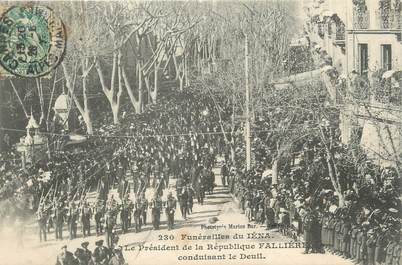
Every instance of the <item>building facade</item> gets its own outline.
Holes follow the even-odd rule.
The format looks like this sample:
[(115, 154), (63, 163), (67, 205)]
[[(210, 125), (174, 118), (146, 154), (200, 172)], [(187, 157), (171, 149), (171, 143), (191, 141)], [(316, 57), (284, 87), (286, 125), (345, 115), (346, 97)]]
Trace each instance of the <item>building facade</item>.
[(303, 7), (305, 18), (305, 32), (313, 48), (328, 56), (339, 77), (345, 80), (346, 87), (342, 94), (342, 103), (337, 102), (341, 111), (341, 129), (342, 141), (346, 144), (357, 139), (372, 158), (382, 165), (390, 165), (401, 162), (402, 138), (402, 5), (401, 0), (303, 0)]

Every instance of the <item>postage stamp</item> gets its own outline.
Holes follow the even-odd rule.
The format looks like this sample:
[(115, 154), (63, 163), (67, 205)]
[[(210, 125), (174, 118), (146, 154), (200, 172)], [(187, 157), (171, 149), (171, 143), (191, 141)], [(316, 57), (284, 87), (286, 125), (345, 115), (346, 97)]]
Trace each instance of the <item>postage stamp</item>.
[(0, 64), (5, 70), (13, 75), (23, 77), (38, 77), (46, 75), (60, 63), (63, 57), (66, 45), (66, 34), (64, 26), (62, 22), (49, 7), (37, 5), (32, 6), (14, 6), (5, 11), (0, 20)]

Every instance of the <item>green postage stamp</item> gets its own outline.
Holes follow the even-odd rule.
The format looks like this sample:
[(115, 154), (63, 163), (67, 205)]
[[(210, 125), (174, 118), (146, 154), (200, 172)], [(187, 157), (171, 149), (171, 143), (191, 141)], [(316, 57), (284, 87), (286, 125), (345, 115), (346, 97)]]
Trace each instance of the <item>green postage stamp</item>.
[(63, 57), (66, 45), (66, 34), (64, 26), (62, 22), (53, 12), (50, 8), (43, 6), (33, 5), (31, 6), (13, 6), (3, 13), (0, 20), (0, 64), (7, 72), (13, 75), (23, 77), (38, 77), (46, 75), (60, 63)]

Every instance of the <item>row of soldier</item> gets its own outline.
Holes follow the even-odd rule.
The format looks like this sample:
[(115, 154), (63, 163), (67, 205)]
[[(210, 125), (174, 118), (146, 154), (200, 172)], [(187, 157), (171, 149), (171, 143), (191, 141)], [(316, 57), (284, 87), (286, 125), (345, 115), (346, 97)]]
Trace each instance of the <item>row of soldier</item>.
[(107, 201), (98, 200), (96, 205), (91, 205), (86, 199), (77, 205), (73, 200), (69, 204), (60, 202), (53, 205), (53, 207), (46, 207), (44, 203), (41, 204), (37, 213), (37, 219), (39, 227), (39, 237), (40, 241), (46, 241), (51, 228), (54, 228), (54, 231), (56, 240), (63, 240), (63, 232), (64, 224), (67, 224), (69, 239), (73, 239), (77, 237), (78, 224), (81, 224), (81, 228), (83, 237), (91, 236), (91, 223), (95, 222), (95, 229), (97, 237), (105, 232), (107, 245), (110, 246), (116, 230), (117, 219), (120, 219), (122, 233), (126, 233), (133, 225), (135, 232), (140, 232), (142, 227), (147, 225), (147, 221), (148, 211), (151, 215), (153, 229), (159, 229), (161, 216), (164, 208), (168, 222), (168, 229), (172, 229), (174, 224), (174, 213), (179, 203), (181, 214), (183, 219), (187, 219), (187, 215), (192, 213), (195, 195), (201, 204), (203, 201), (203, 196), (197, 195), (189, 182), (181, 180), (176, 183), (177, 200), (170, 191), (165, 201), (162, 198), (162, 193), (156, 190), (151, 200), (147, 199), (143, 191), (135, 201), (131, 200), (127, 193), (119, 204), (111, 194)]

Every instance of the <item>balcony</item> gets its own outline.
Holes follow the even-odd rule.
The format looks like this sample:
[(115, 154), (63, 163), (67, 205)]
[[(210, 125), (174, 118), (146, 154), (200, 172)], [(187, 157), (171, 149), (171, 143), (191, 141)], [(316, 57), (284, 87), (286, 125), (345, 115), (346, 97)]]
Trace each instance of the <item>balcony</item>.
[(369, 12), (366, 10), (360, 10), (355, 7), (353, 10), (353, 29), (356, 30), (360, 30), (369, 29), (370, 25), (370, 19)]
[(345, 44), (345, 26), (343, 23), (339, 23), (334, 25), (336, 27), (333, 33), (332, 39), (334, 44), (340, 46), (344, 46)]
[(387, 30), (397, 30), (402, 29), (402, 25), (401, 12), (402, 11), (382, 9), (384, 10), (380, 10), (376, 11), (376, 20), (378, 29)]

